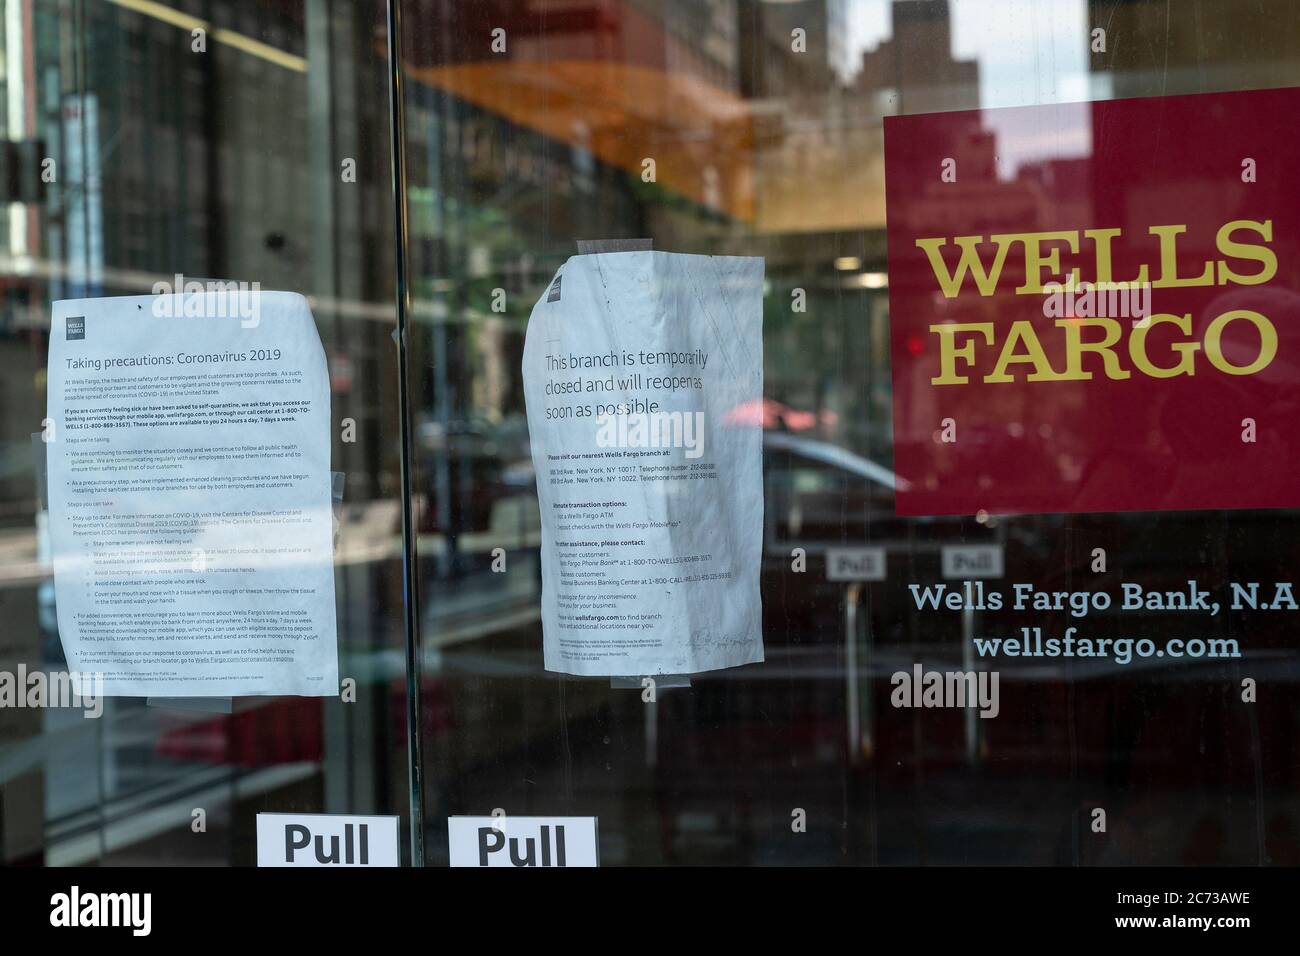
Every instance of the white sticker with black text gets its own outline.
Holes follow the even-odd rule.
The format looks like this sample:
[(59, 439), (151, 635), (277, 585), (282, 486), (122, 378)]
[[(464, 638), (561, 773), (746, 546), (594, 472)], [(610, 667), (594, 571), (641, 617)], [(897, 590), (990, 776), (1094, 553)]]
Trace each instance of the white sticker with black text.
[(598, 867), (597, 817), (456, 816), (448, 819), (450, 858), (450, 866), (457, 867)]
[(257, 817), (257, 851), (259, 867), (395, 867), (400, 865), (398, 817), (331, 814), (305, 814), (259, 813)]

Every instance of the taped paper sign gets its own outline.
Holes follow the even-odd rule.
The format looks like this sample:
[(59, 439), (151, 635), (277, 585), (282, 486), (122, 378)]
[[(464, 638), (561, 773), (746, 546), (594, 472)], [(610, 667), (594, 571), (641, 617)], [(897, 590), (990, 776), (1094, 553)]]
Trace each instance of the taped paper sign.
[(306, 299), (291, 293), (212, 291), (55, 302), (49, 351), (46, 431), (51, 538), (59, 632), (70, 669), (82, 677), (101, 675), (106, 696), (336, 695), (338, 691), (333, 564), (328, 380), (324, 353)]
[(584, 676), (624, 676), (708, 671), (763, 660), (759, 582), (763, 519), (761, 422), (749, 413), (762, 399), (762, 259), (643, 252), (578, 255), (564, 264), (531, 313), (523, 357), (523, 378), (542, 521), (542, 605), (546, 669)]

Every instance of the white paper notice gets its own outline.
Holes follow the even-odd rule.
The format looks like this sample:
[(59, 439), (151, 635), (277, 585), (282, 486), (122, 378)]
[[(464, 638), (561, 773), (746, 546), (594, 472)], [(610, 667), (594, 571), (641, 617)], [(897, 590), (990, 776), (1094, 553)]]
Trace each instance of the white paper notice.
[(329, 393), (324, 353), (306, 299), (294, 293), (220, 292), (60, 301), (53, 306), (48, 371), (46, 455), (58, 627), (71, 671), (103, 675), (106, 696), (338, 695), (332, 536)]
[(762, 259), (641, 252), (578, 255), (566, 261), (530, 314), (522, 372), (542, 520), (542, 597), (546, 669), (590, 677), (700, 672), (763, 660), (759, 582), (763, 521), (761, 422), (752, 414), (762, 399)]

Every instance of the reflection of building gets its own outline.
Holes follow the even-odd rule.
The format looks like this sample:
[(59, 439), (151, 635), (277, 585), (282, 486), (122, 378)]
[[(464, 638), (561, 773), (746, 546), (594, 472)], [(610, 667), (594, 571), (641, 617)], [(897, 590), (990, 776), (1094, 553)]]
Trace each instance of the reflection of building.
[[(901, 97), (908, 110), (976, 108), (979, 95), (978, 64), (953, 60), (946, 1), (893, 3), (893, 37), (863, 56), (862, 70), (848, 87), (830, 82), (816, 89), (798, 88), (749, 104), (755, 117), (754, 230), (764, 237), (769, 276), (778, 287), (772, 308), (782, 310), (791, 288), (804, 288), (811, 298), (808, 313), (768, 334), (769, 344), (808, 358), (806, 363), (768, 370), (768, 395), (799, 408), (832, 413), (840, 424), (830, 438), (849, 447), (881, 449), (889, 441), (888, 315), (886, 293), (884, 174), (882, 116), (899, 111)], [(841, 368), (834, 381), (807, 373), (824, 361)], [(833, 363), (831, 340), (854, 355), (851, 363)], [(757, 4), (765, 13), (788, 5)]]
[[(808, 355), (806, 365), (771, 369), (772, 396), (810, 412), (827, 407), (845, 427), (886, 430), (887, 403), (882, 114), (895, 111), (888, 90), (951, 107), (978, 105), (978, 67), (952, 59), (946, 2), (902, 3), (894, 12), (895, 39), (865, 60), (866, 73), (851, 87), (844, 0), (672, 2), (585, 0), (555, 4), (497, 2), (453, 7), (423, 0), (415, 4), (416, 17), (452, 17), (448, 28), (459, 36), (483, 36), (483, 44), (416, 42), (411, 45), (412, 236), (419, 263), (418, 304), (433, 316), (433, 340), (427, 344), (435, 372), (426, 411), (450, 430), (473, 409), (490, 421), (504, 423), (523, 413), (516, 380), (518, 342), (533, 297), (578, 238), (653, 235), (659, 248), (765, 255), (775, 304), (797, 286), (810, 297), (807, 311), (780, 325), (780, 347)], [(806, 374), (828, 339), (824, 322), (840, 314), (869, 317), (850, 334), (860, 362), (836, 384)], [(507, 291), (507, 312), (497, 315), (490, 302), (495, 288)], [(496, 28), (504, 31), (505, 49), (491, 50), (488, 40)], [(871, 409), (860, 408), (867, 380), (872, 383)], [(656, 164), (652, 183), (643, 176), (647, 158)]]
[[(397, 462), (377, 442), (382, 416), (395, 414), (394, 406), (361, 396), (382, 396), (380, 366), (391, 320), (386, 115), (354, 107), (383, 75), (368, 46), (372, 15), (348, 4), (277, 4), (216, 0), (203, 6), (203, 20), (180, 9), (110, 0), (85, 6), (82, 28), (100, 55), (86, 58), (81, 78), (63, 67), (62, 13), (52, 4), (32, 4), (31, 74), (55, 83), (57, 98), (14, 89), (10, 70), (10, 100), (28, 98), (30, 134), (43, 140), (61, 166), (41, 206), (27, 207), (42, 227), (30, 252), (49, 268), (50, 282), (31, 296), (37, 304), (68, 296), (140, 294), (173, 277), (234, 279), (308, 294), (333, 366), (348, 365), (348, 375), (335, 377), (335, 412), (357, 422), (358, 442), (337, 445), (336, 459), (350, 474), (349, 495), (369, 496), (392, 484)], [(192, 29), (207, 27), (205, 49), (193, 50)], [(343, 176), (344, 161), (354, 164), (356, 176)]]
[[(880, 116), (901, 111), (904, 96), (908, 112), (976, 108), (979, 104), (979, 70), (977, 62), (953, 60), (947, 0), (909, 0), (892, 4), (893, 36), (863, 55), (861, 68), (848, 91), (829, 83), (815, 89), (797, 89), (753, 105), (756, 117), (755, 184), (756, 229), (764, 233), (809, 232), (856, 229), (883, 229), (885, 222), (883, 152)], [(805, 11), (809, 4), (758, 4), (766, 18), (771, 9)], [(788, 94), (801, 94), (793, 109)], [(801, 17), (781, 19), (782, 28)], [(832, 4), (822, 11), (827, 15), (836, 8)]]
[[(841, 81), (848, 71), (845, 0), (794, 0), (775, 4), (769, 0), (740, 0), (738, 11), (739, 58), (742, 72), (742, 90), (747, 100), (823, 94)], [(802, 31), (800, 49), (795, 48), (797, 30)]]
[(736, 92), (739, 86), (736, 6), (739, 0), (627, 0), (627, 5), (651, 19), (664, 36), (664, 69), (666, 74), (697, 77), (720, 90)]
[(951, 22), (947, 0), (897, 0), (891, 5), (892, 35), (873, 50), (864, 53), (856, 84), (857, 91), (874, 98), (886, 111), (914, 113), (977, 108), (979, 104), (979, 67), (976, 61), (959, 61), (952, 58)]
[(1243, 89), (1294, 86), (1297, 81), (1296, 63), (1300, 61), (1300, 38), (1295, 0), (1259, 0), (1249, 3), (1226, 2), (1195, 5), (1194, 11), (1155, 2), (1112, 2), (1108, 0), (1088, 0), (1088, 22), (1105, 27), (1106, 50), (1089, 53), (1092, 71), (1110, 78), (1112, 97), (1152, 96)]

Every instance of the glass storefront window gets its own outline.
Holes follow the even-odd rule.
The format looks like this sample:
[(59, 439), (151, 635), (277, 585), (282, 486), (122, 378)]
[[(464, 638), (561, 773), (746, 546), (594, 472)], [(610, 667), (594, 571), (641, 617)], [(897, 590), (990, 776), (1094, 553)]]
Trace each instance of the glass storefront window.
[[(1274, 177), (1294, 166), (1298, 140), (1264, 110), (1240, 150), (1194, 137), (1180, 123), (1247, 129), (1240, 112), (1295, 102), (1300, 60), (1290, 0), (1172, 5), (1151, 0), (400, 0), (400, 35), (389, 37), (390, 3), (335, 0), (5, 0), (0, 233), (0, 672), (67, 672), (54, 580), (45, 450), (54, 302), (150, 294), (178, 277), (243, 282), (306, 296), (328, 371), (339, 695), (171, 699), (110, 695), (94, 720), (76, 709), (0, 706), (0, 861), (10, 865), (255, 864), (259, 812), (399, 816), (403, 864), (453, 863), (448, 820), (469, 816), (597, 818), (600, 865), (1293, 865), (1300, 862), (1294, 616), (1229, 606), (1232, 582), (1285, 583), (1295, 564), (1293, 486), (1288, 433), (1295, 383), (1285, 323), (1297, 311), (1292, 192)], [(565, 556), (544, 502), (555, 478), (530, 397), (528, 333), (549, 300), (582, 309), (584, 261), (616, 274), (641, 251), (762, 262), (751, 326), (681, 332), (721, 364), (754, 328), (762, 386), (724, 419), (752, 436), (753, 522), (737, 531), (718, 511), (690, 532), (726, 553), (754, 534), (752, 627), (763, 660), (681, 673), (671, 663), (578, 676), (550, 665), (559, 616), (543, 589)], [(1002, 234), (1065, 232), (1037, 263), (1015, 251), (1006, 272), (1023, 286), (1076, 265), (1085, 229), (1116, 228), (1115, 263), (1163, 262), (1154, 227), (1185, 223), (1177, 275), (1224, 254), (1219, 224), (1268, 219), (1277, 274), (1239, 288), (1150, 290), (1156, 312), (1251, 310), (1280, 328), (1276, 362), (1259, 381), (1209, 372), (1170, 385), (1168, 406), (1085, 360), (1097, 377), (1037, 392), (1013, 360), (1005, 393), (935, 391), (929, 365), (946, 339), (928, 323), (1003, 323), (1028, 301), (1005, 287), (945, 296), (934, 277), (958, 261), (955, 244), (927, 262), (913, 238), (977, 236), (976, 259)], [(917, 594), (970, 581), (1012, 597), (1017, 582), (1043, 592), (1186, 592), (1192, 580), (1216, 592), (1223, 614), (1181, 616), (1147, 603), (1081, 619), (1068, 605), (928, 607)], [(999, 675), (995, 708), (899, 706), (897, 677), (934, 671)], [(986, 638), (1076, 627), (1111, 644), (1094, 658), (997, 654)], [(700, 490), (640, 478), (623, 490), (653, 513), (688, 513)], [(662, 270), (635, 279), (668, 303), (619, 342), (688, 312)], [(1121, 652), (1121, 637), (1164, 649), (1193, 635), (1237, 649), (1193, 657)], [(1003, 344), (951, 339), (958, 367), (990, 372)], [(662, 582), (643, 593), (636, 614), (677, 607)], [(1243, 339), (1223, 331), (1222, 361), (1241, 369)], [(1143, 338), (1170, 355), (1168, 321)], [(740, 363), (699, 381), (736, 385)], [(1268, 92), (1269, 101), (1184, 97)], [(1116, 129), (1163, 136), (1137, 148)], [(713, 612), (694, 597), (684, 627)], [(1267, 260), (1236, 248), (1228, 267)], [(631, 322), (624, 301), (602, 321)], [(1215, 313), (1195, 313), (1197, 341)], [(650, 393), (612, 385), (627, 402)]]

